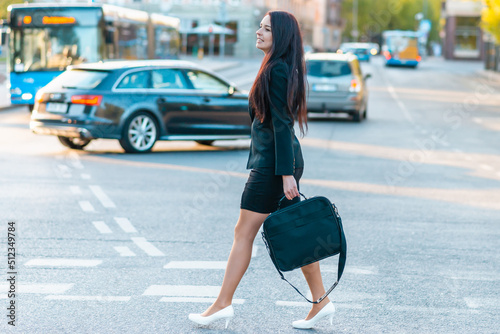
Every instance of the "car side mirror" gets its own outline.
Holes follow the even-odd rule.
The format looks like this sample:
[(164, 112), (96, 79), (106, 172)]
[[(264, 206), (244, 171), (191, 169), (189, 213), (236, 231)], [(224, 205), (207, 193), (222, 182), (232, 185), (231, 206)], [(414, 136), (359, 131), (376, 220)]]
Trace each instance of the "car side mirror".
[(372, 77), (372, 75), (368, 73), (368, 75), (367, 73), (364, 77), (364, 80), (368, 79)]
[(236, 88), (232, 85), (230, 85), (228, 89), (228, 96), (232, 96), (236, 90)]

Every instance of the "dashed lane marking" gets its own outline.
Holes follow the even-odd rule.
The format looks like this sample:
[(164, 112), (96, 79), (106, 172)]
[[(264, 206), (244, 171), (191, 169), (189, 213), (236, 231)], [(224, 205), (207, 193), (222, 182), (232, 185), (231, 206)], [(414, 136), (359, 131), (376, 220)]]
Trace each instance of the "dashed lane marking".
[(228, 261), (171, 261), (163, 267), (166, 269), (225, 269)]
[[(210, 303), (210, 304), (216, 301), (216, 298), (212, 298), (192, 297), (162, 297), (159, 302), (177, 302), (198, 303)], [(243, 299), (232, 299), (232, 304), (242, 304), (246, 301)]]
[(70, 186), (70, 189), (73, 194), (78, 195), (82, 194), (82, 192), (79, 186)]
[(105, 222), (101, 221), (94, 221), (92, 223), (99, 232), (103, 234), (109, 234), (113, 232), (111, 230)]
[(44, 298), (50, 300), (60, 300), (83, 301), (114, 301), (127, 302), (132, 298), (129, 296), (89, 296), (67, 295), (49, 295)]
[(79, 204), (81, 208), (84, 212), (95, 212), (95, 210), (91, 203), (88, 201), (79, 201)]
[(115, 246), (114, 249), (121, 255), (119, 256), (130, 257), (135, 256), (137, 255), (128, 248), (129, 247), (123, 246)]
[(481, 168), (484, 170), (488, 170), (490, 171), (494, 170), (494, 167), (490, 166), (491, 165), (481, 164), (480, 167)]
[(114, 219), (116, 222), (124, 232), (129, 233), (136, 233), (137, 231), (131, 223), (127, 218), (118, 217), (114, 217)]
[(165, 254), (149, 242), (143, 237), (131, 237), (132, 241), (140, 248), (145, 251), (148, 255), (153, 256), (164, 256)]
[[(25, 283), (17, 283), (16, 286), (16, 291), (20, 293), (48, 294), (58, 294), (63, 293), (73, 287), (74, 283), (31, 283), (33, 284)], [(6, 284), (2, 283), (0, 286), (0, 292), (7, 292), (10, 287), (10, 284)]]
[(150, 285), (142, 295), (157, 296), (196, 297), (217, 297), (220, 291), (221, 287), (219, 286), (206, 286), (184, 285)]
[(72, 259), (74, 258), (44, 258), (42, 259), (32, 259), (25, 263), (25, 266), (32, 266), (53, 267), (94, 267), (102, 263), (102, 260)]
[(257, 256), (257, 251), (258, 253), (259, 246), (255, 245), (253, 245), (251, 257), (253, 258)]
[(87, 180), (91, 179), (91, 175), (89, 174), (83, 173), (80, 175), (82, 179)]
[(114, 208), (116, 207), (112, 200), (106, 195), (100, 186), (96, 185), (90, 185), (89, 187), (94, 194), (105, 208)]

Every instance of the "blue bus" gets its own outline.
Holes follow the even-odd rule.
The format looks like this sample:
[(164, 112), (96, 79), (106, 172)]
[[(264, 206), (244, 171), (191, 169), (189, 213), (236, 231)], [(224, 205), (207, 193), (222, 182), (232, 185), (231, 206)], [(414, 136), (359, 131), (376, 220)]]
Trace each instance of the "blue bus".
[(177, 58), (180, 50), (179, 19), (167, 16), (114, 6), (99, 4), (39, 4), (12, 5), (8, 7), (9, 17), (7, 22), (9, 39), (7, 66), (10, 83), (10, 98), (13, 105), (23, 104), (33, 108), (36, 92), (65, 70), (67, 66), (88, 62), (94, 62), (111, 59), (154, 59)]
[(390, 31), (384, 31), (382, 35), (383, 37), (382, 54), (384, 54), (386, 66), (400, 66), (417, 67), (421, 59), (418, 46), (418, 33), (413, 31), (407, 31), (394, 30)]

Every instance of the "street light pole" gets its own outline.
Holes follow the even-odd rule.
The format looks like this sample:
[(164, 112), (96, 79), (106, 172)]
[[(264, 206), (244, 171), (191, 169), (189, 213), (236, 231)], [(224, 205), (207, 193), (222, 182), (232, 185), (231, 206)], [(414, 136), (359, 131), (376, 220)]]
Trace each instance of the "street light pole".
[(225, 29), (227, 17), (226, 4), (226, 0), (222, 0), (221, 2), (220, 9), (220, 15), (221, 23), (223, 30), (220, 35), (219, 38), (219, 56), (220, 58), (224, 58), (225, 54)]

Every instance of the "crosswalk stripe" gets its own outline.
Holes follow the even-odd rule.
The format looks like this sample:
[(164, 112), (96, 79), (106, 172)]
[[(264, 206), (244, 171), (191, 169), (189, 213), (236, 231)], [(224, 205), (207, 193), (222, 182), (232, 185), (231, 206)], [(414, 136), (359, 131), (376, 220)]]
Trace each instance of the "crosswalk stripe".
[(162, 256), (166, 255), (143, 237), (132, 237), (131, 239), (135, 244), (149, 255), (152, 256)]
[(126, 302), (130, 300), (132, 298), (129, 296), (89, 296), (67, 295), (49, 295), (44, 298), (50, 300), (62, 300), (83, 301), (119, 301)]
[(99, 232), (103, 234), (108, 234), (112, 233), (111, 229), (109, 228), (105, 222), (101, 221), (94, 221), (92, 223)]
[(79, 204), (82, 210), (86, 212), (95, 212), (95, 210), (91, 203), (88, 201), (79, 201)]
[(258, 253), (259, 246), (255, 245), (253, 245), (252, 252), (252, 253), (251, 257), (253, 258), (257, 256), (257, 251)]
[(150, 285), (142, 295), (161, 296), (172, 296), (195, 297), (217, 297), (219, 293), (221, 286), (205, 286), (183, 285)]
[(81, 190), (79, 186), (70, 186), (70, 189), (73, 194), (77, 195), (82, 194)]
[[(72, 283), (34, 283), (30, 284), (24, 283), (16, 283), (16, 292), (22, 293), (45, 294), (55, 294), (64, 293), (75, 285)], [(6, 292), (10, 289), (10, 284), (1, 283), (0, 286), (0, 292)]]
[(90, 185), (89, 187), (94, 194), (105, 208), (114, 208), (116, 207), (114, 203), (106, 194), (99, 185)]
[(225, 269), (228, 261), (172, 261), (165, 265), (164, 266), (165, 269)]
[(124, 232), (129, 233), (136, 233), (137, 231), (128, 219), (123, 217), (114, 217), (114, 219), (116, 222)]
[(123, 246), (115, 246), (114, 248), (120, 255), (121, 256), (128, 257), (135, 256), (137, 255), (128, 248), (129, 247)]
[(44, 258), (42, 259), (32, 259), (25, 263), (25, 266), (33, 266), (54, 267), (94, 267), (102, 263), (102, 260), (86, 259), (61, 258)]
[[(162, 297), (159, 302), (178, 302), (199, 303), (213, 303), (216, 299), (217, 298), (212, 298), (192, 297)], [(242, 304), (246, 301), (243, 299), (232, 299), (232, 304)]]

